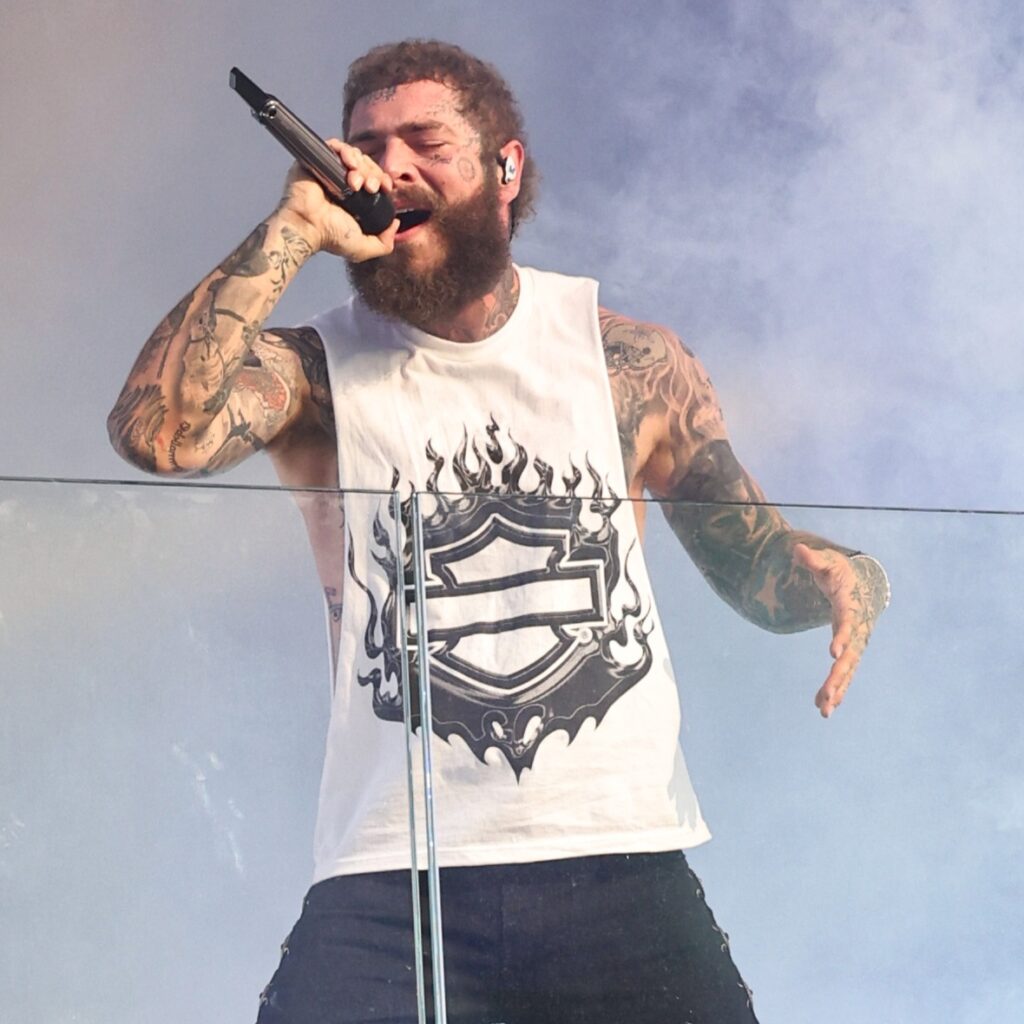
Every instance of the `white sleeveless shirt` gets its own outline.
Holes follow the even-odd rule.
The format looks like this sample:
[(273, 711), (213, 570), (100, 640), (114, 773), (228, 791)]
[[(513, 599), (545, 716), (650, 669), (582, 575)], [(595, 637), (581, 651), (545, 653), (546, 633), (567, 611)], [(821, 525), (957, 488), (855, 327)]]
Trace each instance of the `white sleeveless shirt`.
[[(398, 490), (408, 510), (411, 491), (423, 492), (437, 853), (442, 866), (494, 864), (691, 847), (709, 839), (678, 743), (680, 712), (677, 692), (630, 505), (598, 320), (596, 282), (519, 267), (520, 301), (507, 323), (487, 340), (455, 343), (383, 318), (354, 300), (309, 321), (324, 341), (337, 425), (340, 486), (345, 492)], [(315, 838), (315, 881), (336, 875), (410, 867), (406, 759), (396, 635), (395, 527), (387, 495), (346, 493), (346, 569), (340, 644)], [(419, 711), (415, 699), (415, 765), (420, 866), (424, 863)]]

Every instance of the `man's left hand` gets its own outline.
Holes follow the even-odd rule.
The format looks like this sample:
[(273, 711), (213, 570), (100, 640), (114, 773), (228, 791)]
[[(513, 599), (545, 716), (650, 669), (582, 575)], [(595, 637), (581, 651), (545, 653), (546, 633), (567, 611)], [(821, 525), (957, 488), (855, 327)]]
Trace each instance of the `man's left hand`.
[[(886, 605), (886, 595), (876, 592), (880, 588), (870, 580), (850, 558), (833, 549), (817, 550), (799, 542), (792, 549), (794, 562), (810, 572), (816, 584), (831, 605), (833, 634), (830, 649), (834, 662), (827, 678), (815, 697), (815, 703), (823, 717), (829, 717), (842, 702), (868, 641), (876, 619)], [(863, 559), (865, 563), (878, 567), (871, 559)]]

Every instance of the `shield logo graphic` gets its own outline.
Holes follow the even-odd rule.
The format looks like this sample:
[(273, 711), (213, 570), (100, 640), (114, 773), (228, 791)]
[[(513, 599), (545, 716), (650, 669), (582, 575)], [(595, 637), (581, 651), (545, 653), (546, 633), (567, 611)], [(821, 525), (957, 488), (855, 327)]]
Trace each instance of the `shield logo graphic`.
[[(573, 497), (466, 495), (453, 498), (439, 496), (434, 512), (424, 520), (427, 644), (430, 659), (434, 731), (444, 738), (458, 734), (482, 761), (487, 748), (499, 748), (518, 776), (532, 762), (543, 737), (560, 729), (572, 739), (588, 716), (600, 721), (614, 701), (646, 674), (652, 660), (638, 594), (626, 574), (631, 596), (628, 606), (613, 614), (610, 601), (622, 574), (616, 531), (610, 521), (620, 504)], [(634, 642), (636, 657), (623, 664), (620, 652), (630, 637)]]
[(594, 631), (607, 626), (606, 552), (581, 551), (573, 545), (571, 500), (549, 499), (523, 507), (521, 502), (489, 500), (460, 516), (443, 515), (443, 527), (425, 530), (428, 643), (433, 671), (442, 673), (449, 687), (473, 701), (486, 694), (488, 700), (515, 705), (541, 698), (578, 660), (573, 656), (592, 642)]
[[(493, 763), (487, 752), (497, 749), (518, 777), (532, 764), (543, 738), (558, 730), (572, 741), (587, 718), (599, 725), (616, 700), (646, 675), (652, 663), (650, 611), (628, 571), (633, 548), (624, 551), (615, 517), (632, 515), (632, 508), (614, 496), (604, 497), (600, 475), (587, 464), (595, 492), (588, 498), (576, 494), (582, 475), (575, 469), (564, 477), (568, 495), (551, 495), (551, 467), (534, 459), (540, 482), (533, 493), (516, 493), (528, 459), (517, 445), (508, 465), (494, 435), (487, 455), (501, 470), (501, 483), (494, 479), (486, 461), (471, 475), (462, 449), (453, 463), (464, 493), (446, 494), (436, 484), (444, 460), (427, 447), (436, 469), (427, 486), (434, 506), (422, 522), (425, 569), (427, 644), (420, 645), (414, 632), (410, 635), (410, 666), (415, 683), (421, 655), (429, 655), (433, 732), (446, 741), (458, 735), (481, 762)], [(380, 719), (401, 722), (400, 647), (395, 629), (398, 594), (395, 584), (404, 563), (406, 584), (411, 578), (411, 550), (393, 551), (392, 530), (377, 515), (369, 557), (387, 582), (382, 600), (359, 578), (353, 553), (356, 545), (349, 532), (348, 575), (367, 598), (368, 610), (363, 640), (365, 670), (356, 672), (359, 683), (373, 689), (373, 709)], [(410, 714), (415, 728), (421, 724), (418, 700)], [(411, 609), (405, 620), (413, 632), (416, 618)]]

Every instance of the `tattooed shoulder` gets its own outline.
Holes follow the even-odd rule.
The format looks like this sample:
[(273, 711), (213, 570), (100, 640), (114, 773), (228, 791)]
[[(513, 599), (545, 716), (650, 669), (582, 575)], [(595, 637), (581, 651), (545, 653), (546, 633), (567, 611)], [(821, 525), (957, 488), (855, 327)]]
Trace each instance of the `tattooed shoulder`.
[(606, 362), (610, 374), (615, 375), (623, 372), (642, 371), (670, 362), (674, 345), (680, 347), (688, 354), (692, 355), (673, 332), (654, 324), (640, 322), (602, 308), (598, 311)]
[(621, 451), (627, 480), (631, 485), (644, 461), (640, 437), (641, 426), (648, 414), (647, 389), (642, 381), (643, 376), (665, 358), (665, 346), (663, 340), (650, 334), (643, 326), (623, 316), (601, 308), (599, 319), (606, 366), (611, 390)]
[(600, 319), (605, 356), (626, 466), (642, 473), (647, 486), (658, 483), (666, 468), (666, 459), (673, 463), (686, 462), (692, 454), (695, 443), (704, 435), (719, 436), (718, 422), (720, 415), (711, 382), (699, 361), (673, 332), (657, 325), (635, 321), (602, 309)]

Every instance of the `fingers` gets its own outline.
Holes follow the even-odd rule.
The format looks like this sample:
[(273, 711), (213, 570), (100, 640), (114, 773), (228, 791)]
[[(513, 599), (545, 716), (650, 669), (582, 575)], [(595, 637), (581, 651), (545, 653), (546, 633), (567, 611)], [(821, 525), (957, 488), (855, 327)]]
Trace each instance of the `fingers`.
[(852, 645), (846, 647), (842, 655), (836, 659), (827, 678), (815, 697), (815, 704), (823, 718), (828, 718), (840, 706), (849, 687), (863, 651), (863, 646)]
[(798, 542), (793, 549), (793, 560), (811, 573), (816, 585), (830, 603), (833, 633), (829, 648), (834, 663), (825, 682), (815, 697), (815, 703), (823, 717), (829, 717), (843, 701), (870, 635), (871, 625), (863, 600), (858, 598), (855, 575), (846, 556), (830, 549), (817, 550)]
[[(289, 172), (282, 204), (309, 225), (311, 237), (315, 237), (315, 249), (333, 254), (354, 262), (361, 262), (391, 254), (398, 226), (396, 221), (380, 235), (365, 235), (354, 218), (340, 206), (330, 201), (317, 181), (296, 162)], [(355, 192), (365, 188), (370, 193), (393, 190), (393, 180), (369, 157), (357, 148), (336, 139), (329, 139), (325, 142), (347, 169), (346, 182)]]
[(820, 589), (828, 596), (849, 568), (847, 559), (832, 549), (813, 549), (803, 543), (796, 543), (792, 550), (793, 560), (811, 573)]
[(852, 579), (845, 559), (834, 552), (814, 550), (803, 544), (797, 544), (793, 550), (794, 561), (806, 568), (811, 573), (817, 587), (830, 603), (833, 634), (829, 653), (835, 659), (839, 658), (850, 643), (857, 619), (851, 596)]
[(828, 653), (835, 658), (843, 657), (843, 653), (850, 645), (856, 625), (856, 617), (852, 606), (848, 605), (837, 614), (836, 607), (833, 608), (833, 638), (828, 646)]
[(322, 250), (341, 257), (352, 263), (359, 263), (385, 256), (393, 252), (398, 226), (397, 218), (379, 235), (364, 234), (356, 221), (340, 208), (336, 208), (326, 219), (328, 226), (322, 241)]
[(794, 545), (792, 551), (794, 560), (813, 572), (818, 568), (821, 558), (821, 553), (811, 548), (806, 544), (801, 542)]
[(356, 147), (345, 143), (340, 140), (332, 138), (324, 141), (339, 157), (343, 164), (348, 168), (347, 183), (355, 192), (364, 189), (373, 195), (381, 190), (388, 192), (393, 191), (394, 183), (390, 176), (385, 172), (368, 156)]
[(850, 602), (835, 626), (830, 652), (835, 660), (827, 678), (815, 698), (815, 703), (823, 717), (829, 717), (842, 702), (869, 641), (872, 625), (872, 621), (858, 610), (855, 602)]
[(356, 245), (343, 254), (353, 262), (359, 262), (380, 257), (393, 252), (395, 237), (398, 231), (399, 223), (397, 218), (379, 235), (365, 235), (360, 231), (356, 241)]

